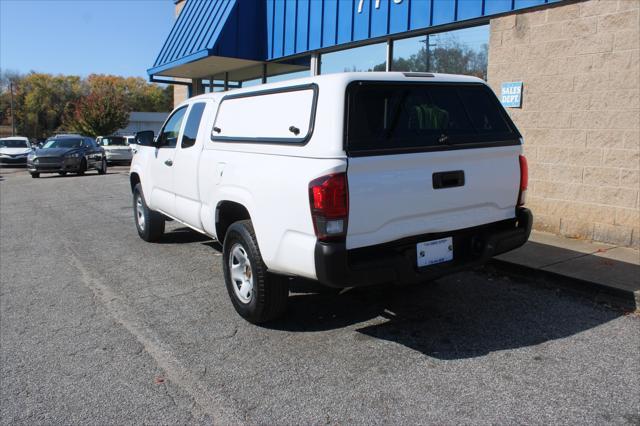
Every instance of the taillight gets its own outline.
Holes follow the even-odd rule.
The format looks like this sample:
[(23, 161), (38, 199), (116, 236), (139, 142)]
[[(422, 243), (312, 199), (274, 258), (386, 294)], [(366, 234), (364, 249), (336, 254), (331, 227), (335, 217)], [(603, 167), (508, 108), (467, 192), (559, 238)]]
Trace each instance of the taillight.
[(526, 193), (528, 186), (528, 166), (527, 161), (525, 156), (521, 155), (519, 156), (520, 172), (520, 182), (519, 193), (518, 197), (517, 206), (524, 206), (526, 198)]
[(340, 173), (336, 174), (332, 174), (318, 178), (309, 183), (309, 195), (312, 219), (316, 236), (320, 241), (327, 241), (341, 239), (346, 235), (347, 228), (348, 208), (348, 195), (347, 178), (346, 173)]

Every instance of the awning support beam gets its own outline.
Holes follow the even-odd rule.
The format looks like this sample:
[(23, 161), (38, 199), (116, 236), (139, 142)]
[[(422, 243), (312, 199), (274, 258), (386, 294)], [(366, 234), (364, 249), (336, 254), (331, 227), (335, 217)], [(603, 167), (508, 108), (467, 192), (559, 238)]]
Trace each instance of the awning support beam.
[(393, 39), (387, 39), (386, 46), (386, 63), (385, 72), (386, 70), (388, 72), (392, 70), (393, 54)]
[(310, 63), (310, 68), (311, 76), (315, 76), (320, 75), (321, 71), (321, 62), (320, 55), (318, 52), (314, 52), (311, 54)]
[(186, 81), (172, 80), (159, 79), (156, 77), (152, 75), (151, 77), (150, 75), (149, 81), (155, 83), (169, 84), (174, 85), (178, 85), (191, 86), (191, 82)]

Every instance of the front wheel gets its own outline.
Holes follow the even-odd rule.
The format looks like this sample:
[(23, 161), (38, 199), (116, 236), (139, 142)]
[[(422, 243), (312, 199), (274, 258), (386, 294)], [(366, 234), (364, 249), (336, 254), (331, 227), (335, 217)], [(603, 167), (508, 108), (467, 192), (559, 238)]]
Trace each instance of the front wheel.
[(260, 253), (251, 220), (244, 220), (232, 224), (226, 234), (223, 247), (223, 267), (226, 286), (234, 307), (238, 314), (250, 322), (256, 324), (263, 323), (281, 316), (285, 312), (289, 289), (287, 278), (268, 273), (267, 268), (263, 261)]
[(138, 233), (141, 238), (148, 242), (154, 242), (159, 240), (163, 235), (165, 227), (165, 221), (163, 215), (148, 208), (143, 195), (141, 185), (137, 184), (134, 189), (133, 194), (133, 203), (134, 217)]
[(103, 175), (107, 173), (107, 162), (105, 158), (103, 158), (101, 163), (101, 167), (98, 170), (98, 174)]
[(38, 172), (32, 172), (30, 173), (32, 178), (38, 178), (40, 177), (40, 173)]
[(59, 172), (57, 173), (61, 176), (66, 176), (67, 174), (67, 172)]
[(83, 158), (81, 161), (81, 162), (77, 171), (77, 175), (80, 176), (84, 175), (87, 168), (87, 164), (85, 159)]

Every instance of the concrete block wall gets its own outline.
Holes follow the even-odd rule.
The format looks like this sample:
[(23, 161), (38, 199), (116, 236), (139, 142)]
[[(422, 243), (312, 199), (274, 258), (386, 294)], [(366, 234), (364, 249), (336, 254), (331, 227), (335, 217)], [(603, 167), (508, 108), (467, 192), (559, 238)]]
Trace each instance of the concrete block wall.
[[(188, 87), (184, 85), (177, 84), (173, 86), (174, 96), (174, 108), (178, 106), (182, 102), (188, 98)], [(187, 2), (184, 0), (174, 0), (175, 8), (175, 18), (177, 19), (184, 6)], [(190, 80), (184, 79), (180, 79), (176, 78), (176, 80), (190, 82)]]
[(525, 138), (525, 151), (530, 167), (530, 184), (528, 194), (528, 204), (535, 214), (534, 228), (572, 237), (599, 241), (638, 248), (640, 244), (640, 117), (639, 14), (640, 0), (589, 0), (567, 3), (525, 13), (509, 15), (491, 20), (488, 77), (489, 84), (499, 94), (501, 82), (523, 81), (523, 103), (521, 109), (507, 108)]

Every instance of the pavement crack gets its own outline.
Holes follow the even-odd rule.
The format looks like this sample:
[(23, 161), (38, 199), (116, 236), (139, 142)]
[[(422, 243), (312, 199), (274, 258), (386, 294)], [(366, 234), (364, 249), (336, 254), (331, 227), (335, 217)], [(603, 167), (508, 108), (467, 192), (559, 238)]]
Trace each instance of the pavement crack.
[[(183, 365), (173, 352), (172, 348), (161, 340), (133, 311), (122, 298), (100, 280), (92, 275), (80, 259), (79, 254), (69, 245), (63, 244), (69, 253), (70, 263), (79, 271), (82, 283), (92, 291), (96, 301), (102, 305), (115, 322), (132, 334), (165, 373), (168, 379), (186, 392), (194, 401), (200, 411), (212, 417), (216, 423), (229, 424), (237, 424), (245, 418), (233, 406), (235, 405), (224, 396), (210, 392), (205, 384)], [(230, 337), (234, 336), (238, 329), (236, 329)]]

